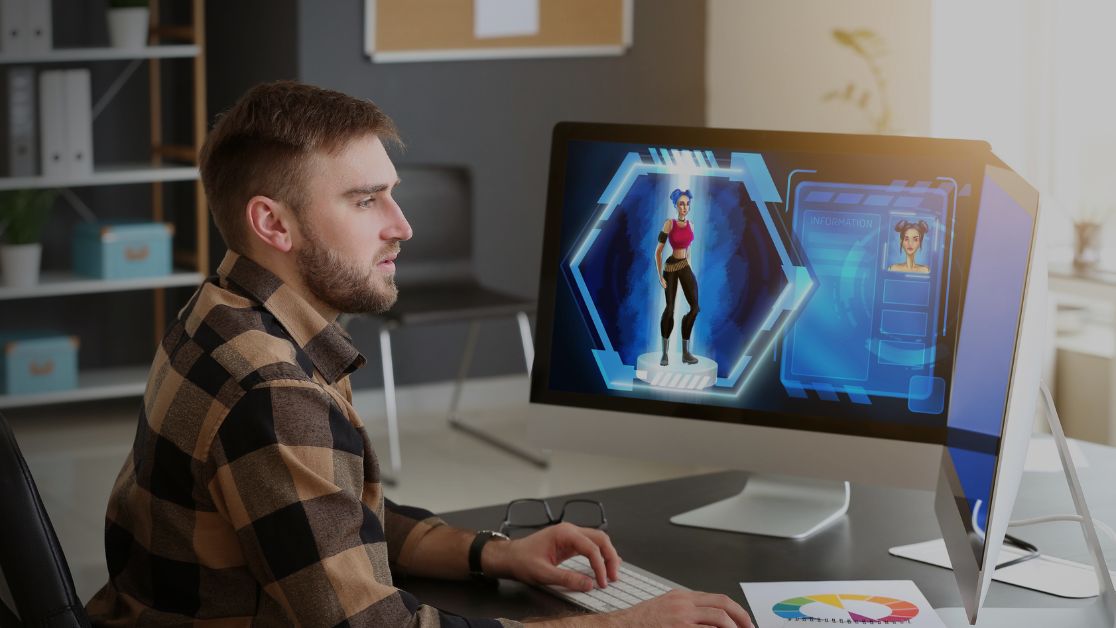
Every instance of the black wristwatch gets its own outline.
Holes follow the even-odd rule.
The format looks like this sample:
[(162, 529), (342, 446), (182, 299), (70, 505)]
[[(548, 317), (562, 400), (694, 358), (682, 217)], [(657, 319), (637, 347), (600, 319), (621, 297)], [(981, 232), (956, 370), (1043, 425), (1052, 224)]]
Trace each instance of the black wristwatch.
[(470, 546), (468, 554), (468, 561), (470, 576), (474, 579), (491, 583), (494, 579), (484, 574), (481, 563), (481, 556), (484, 546), (491, 540), (496, 539), (509, 540), (508, 536), (499, 532), (490, 530), (480, 530), (476, 535)]

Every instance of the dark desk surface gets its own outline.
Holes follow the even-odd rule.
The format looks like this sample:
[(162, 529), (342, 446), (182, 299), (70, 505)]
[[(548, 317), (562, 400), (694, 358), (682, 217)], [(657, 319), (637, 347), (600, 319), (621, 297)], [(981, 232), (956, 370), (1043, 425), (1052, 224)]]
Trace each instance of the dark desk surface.
[[(961, 606), (952, 571), (888, 555), (888, 548), (940, 537), (932, 509), (932, 493), (854, 485), (848, 517), (807, 540), (795, 541), (675, 526), (668, 521), (670, 516), (738, 493), (747, 476), (738, 472), (724, 472), (578, 494), (605, 502), (611, 537), (623, 559), (693, 589), (726, 594), (746, 606), (739, 581), (906, 579), (915, 581), (934, 607)], [(536, 617), (567, 613), (577, 608), (551, 596), (515, 582), (501, 582), (498, 589), (473, 583), (450, 583), (410, 578), (399, 584), (427, 603), (467, 616)], [(1080, 472), (1094, 517), (1110, 523), (1116, 521), (1116, 497), (1103, 479), (1116, 477), (1116, 449), (1082, 443), (1091, 465)], [(1074, 512), (1062, 474), (1026, 473), (1014, 518), (1051, 514), (1070, 514)], [(1046, 553), (1089, 563), (1078, 525), (1056, 523), (1017, 531), (1018, 536), (1036, 543)], [(1029, 607), (1082, 605), (1089, 601), (1064, 599), (994, 582), (985, 607)], [(456, 526), (475, 529), (496, 528), (503, 516), (503, 505), (449, 513), (444, 518)], [(1114, 545), (1102, 541), (1111, 557)]]

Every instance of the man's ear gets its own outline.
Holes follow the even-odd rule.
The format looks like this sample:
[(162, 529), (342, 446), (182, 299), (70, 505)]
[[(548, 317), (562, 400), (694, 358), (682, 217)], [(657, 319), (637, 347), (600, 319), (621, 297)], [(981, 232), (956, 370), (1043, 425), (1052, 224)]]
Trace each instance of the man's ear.
[(297, 231), (297, 223), (291, 210), (287, 205), (266, 196), (254, 196), (248, 202), (245, 209), (246, 217), (250, 231), (263, 244), (284, 253), (290, 251), (293, 246), (293, 241)]

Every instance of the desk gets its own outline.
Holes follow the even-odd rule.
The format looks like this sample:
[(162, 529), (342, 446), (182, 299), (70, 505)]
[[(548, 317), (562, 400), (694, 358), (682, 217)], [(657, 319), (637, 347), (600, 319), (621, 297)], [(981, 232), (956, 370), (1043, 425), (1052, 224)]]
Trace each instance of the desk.
[[(577, 494), (605, 502), (612, 540), (625, 560), (694, 589), (726, 594), (746, 606), (738, 581), (898, 579), (914, 580), (934, 607), (962, 606), (951, 571), (888, 555), (889, 547), (940, 537), (933, 511), (932, 493), (854, 485), (848, 517), (806, 541), (793, 541), (674, 526), (667, 519), (672, 515), (737, 493), (746, 479), (746, 473), (724, 472)], [(452, 583), (410, 578), (399, 584), (424, 602), (467, 616), (537, 617), (568, 613), (576, 607), (519, 583), (502, 581), (498, 589), (474, 583)], [(1094, 517), (1111, 524), (1116, 521), (1116, 497), (1105, 478), (1116, 477), (1116, 449), (1081, 442), (1091, 466), (1079, 470)], [(1014, 517), (1074, 513), (1063, 475), (1052, 473), (1026, 473)], [(1020, 530), (1018, 536), (1036, 543), (1046, 553), (1088, 563), (1088, 555), (1077, 524), (1056, 523)], [(1093, 600), (1068, 600), (993, 582), (985, 607), (1047, 607), (1085, 605)], [(503, 517), (503, 505), (449, 513), (444, 519), (457, 526), (476, 529), (495, 528)], [(1116, 556), (1116, 545), (1102, 537), (1111, 564)]]

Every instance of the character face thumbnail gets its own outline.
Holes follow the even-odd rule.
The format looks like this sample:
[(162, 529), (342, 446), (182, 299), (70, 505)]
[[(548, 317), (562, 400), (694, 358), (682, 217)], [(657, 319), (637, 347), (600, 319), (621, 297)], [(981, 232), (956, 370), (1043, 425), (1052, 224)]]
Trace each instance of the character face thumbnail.
[(913, 228), (909, 228), (901, 235), (901, 244), (905, 252), (909, 255), (914, 256), (921, 247), (922, 233), (917, 229)]
[(897, 232), (899, 248), (899, 258), (887, 269), (893, 272), (899, 272), (930, 273), (930, 267), (919, 262), (919, 255), (922, 250), (925, 239), (930, 227), (925, 220), (910, 220), (902, 219), (893, 225), (893, 229)]

